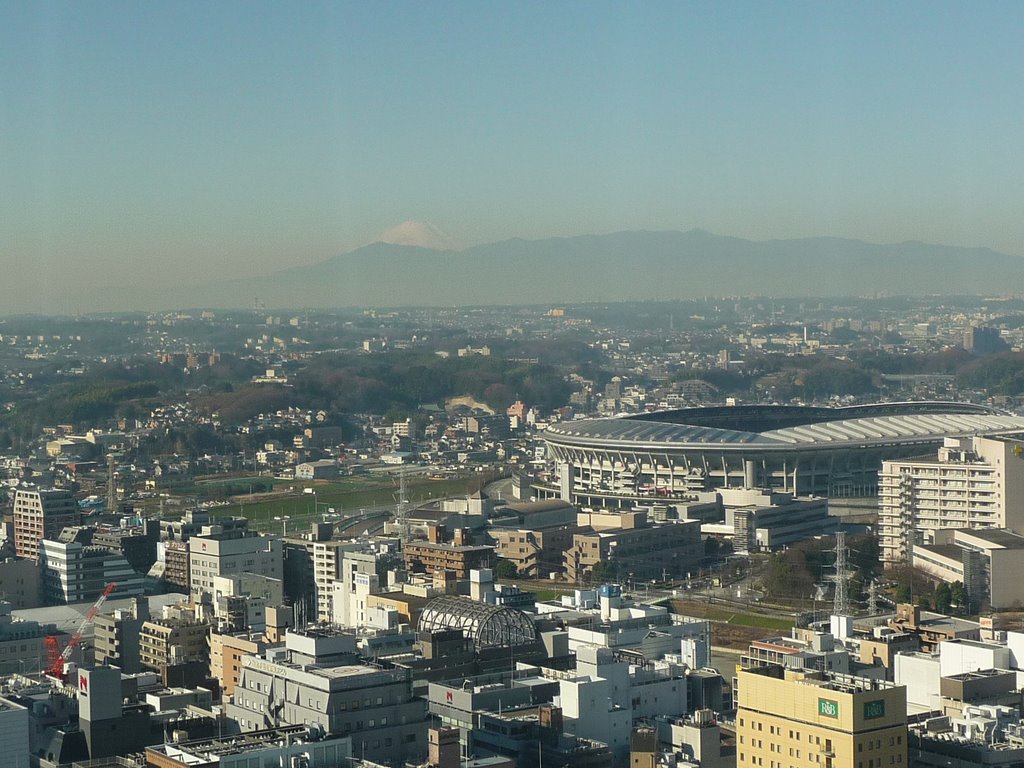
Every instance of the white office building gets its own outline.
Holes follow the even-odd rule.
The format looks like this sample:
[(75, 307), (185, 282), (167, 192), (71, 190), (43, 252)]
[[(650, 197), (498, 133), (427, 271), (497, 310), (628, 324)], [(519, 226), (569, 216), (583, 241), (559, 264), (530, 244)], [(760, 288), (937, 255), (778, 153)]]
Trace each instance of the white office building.
[(216, 535), (193, 536), (189, 542), (189, 571), (190, 593), (194, 601), (200, 602), (204, 594), (211, 597), (216, 593), (216, 577), (250, 573), (283, 581), (283, 552), (281, 540), (252, 534), (221, 538)]
[(122, 554), (104, 547), (90, 545), (77, 540), (54, 540), (44, 539), (41, 543), (39, 557), (44, 601), (50, 604), (65, 604), (95, 600), (109, 584), (117, 584), (110, 597), (114, 599), (143, 595), (143, 576), (134, 570)]
[(330, 734), (352, 738), (354, 754), (371, 761), (392, 764), (424, 759), (427, 751), (427, 724), (425, 703), (413, 696), (410, 671), (402, 668), (386, 669), (359, 663), (355, 653), (355, 636), (327, 629), (310, 630), (287, 634), (285, 648), (269, 649), (264, 657), (246, 656), (230, 703), (226, 705), (225, 712), (245, 732), (292, 725), (317, 725)]

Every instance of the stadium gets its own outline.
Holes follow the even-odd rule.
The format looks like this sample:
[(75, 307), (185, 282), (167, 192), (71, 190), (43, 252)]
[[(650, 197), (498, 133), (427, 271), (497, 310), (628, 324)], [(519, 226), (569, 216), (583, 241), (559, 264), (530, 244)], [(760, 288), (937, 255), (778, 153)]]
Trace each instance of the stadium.
[(838, 407), (751, 405), (690, 408), (617, 417), (576, 420), (550, 425), (543, 434), (552, 471), (533, 487), (539, 498), (558, 497), (589, 506), (617, 507), (683, 498), (695, 491), (723, 487), (769, 487), (799, 495), (839, 497), (869, 497), (877, 494), (877, 474), (883, 460), (932, 454), (948, 436), (1019, 436), (1024, 434), (1024, 418), (982, 405), (932, 401)]

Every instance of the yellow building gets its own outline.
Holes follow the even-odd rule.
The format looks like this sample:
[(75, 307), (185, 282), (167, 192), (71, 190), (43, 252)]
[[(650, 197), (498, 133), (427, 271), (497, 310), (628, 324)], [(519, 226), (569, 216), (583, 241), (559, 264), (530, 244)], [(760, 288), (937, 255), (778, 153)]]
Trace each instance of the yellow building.
[(765, 768), (883, 768), (907, 765), (906, 691), (903, 686), (830, 673), (784, 670), (776, 665), (757, 669), (739, 671), (739, 705), (737, 713), (737, 767), (754, 766)]
[(211, 675), (220, 681), (222, 693), (227, 696), (233, 695), (243, 665), (242, 658), (252, 655), (261, 655), (271, 644), (266, 641), (262, 634), (255, 633), (247, 634), (223, 634), (211, 631), (209, 638)]

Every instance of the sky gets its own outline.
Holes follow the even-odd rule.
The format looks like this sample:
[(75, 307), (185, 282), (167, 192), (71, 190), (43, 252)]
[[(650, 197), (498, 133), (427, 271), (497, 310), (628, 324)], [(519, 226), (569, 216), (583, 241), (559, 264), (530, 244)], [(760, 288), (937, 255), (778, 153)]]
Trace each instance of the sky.
[(372, 241), (409, 220), (457, 245), (638, 229), (703, 229), (751, 239), (838, 236), (888, 243), (909, 240), (987, 247), (1024, 257), (1024, 45), (1024, 3), (924, 3), (436, 2), (60, 2), (0, 2), (0, 285), (0, 300), (15, 305), (31, 290), (41, 297), (91, 287), (178, 284), (268, 273), (280, 268), (315, 263)]

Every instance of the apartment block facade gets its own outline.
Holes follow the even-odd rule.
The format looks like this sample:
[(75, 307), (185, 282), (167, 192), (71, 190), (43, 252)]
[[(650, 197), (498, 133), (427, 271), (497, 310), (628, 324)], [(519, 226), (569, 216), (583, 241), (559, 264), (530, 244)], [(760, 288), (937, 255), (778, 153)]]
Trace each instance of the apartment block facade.
[(936, 530), (947, 529), (1007, 528), (1024, 535), (1024, 442), (1005, 438), (968, 437), (964, 438), (948, 438), (936, 456), (918, 459), (884, 461), (879, 476), (879, 541), (882, 562), (889, 566), (907, 562), (914, 544), (933, 544)]
[(38, 558), (42, 539), (56, 539), (65, 527), (78, 525), (82, 517), (78, 505), (70, 491), (62, 489), (18, 489), (15, 493), (13, 512), (15, 547), (15, 554), (19, 557), (34, 560)]

